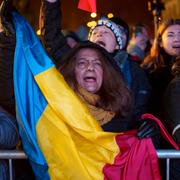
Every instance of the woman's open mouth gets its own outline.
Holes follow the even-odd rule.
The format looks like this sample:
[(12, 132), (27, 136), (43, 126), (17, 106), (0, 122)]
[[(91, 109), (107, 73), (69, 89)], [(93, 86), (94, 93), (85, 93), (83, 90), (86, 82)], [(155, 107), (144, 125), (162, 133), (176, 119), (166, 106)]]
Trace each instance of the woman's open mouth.
[(91, 77), (89, 76), (88, 78), (88, 76), (84, 78), (84, 81), (87, 82), (96, 82), (96, 78), (95, 77)]
[(103, 47), (107, 46), (106, 45), (103, 41), (96, 41), (97, 44)]

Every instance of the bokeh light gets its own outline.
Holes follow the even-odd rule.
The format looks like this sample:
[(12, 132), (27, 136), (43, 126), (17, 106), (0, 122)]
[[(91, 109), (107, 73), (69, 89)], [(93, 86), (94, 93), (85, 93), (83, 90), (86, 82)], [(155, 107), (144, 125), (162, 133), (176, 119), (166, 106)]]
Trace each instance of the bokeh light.
[(114, 17), (113, 13), (108, 13), (107, 17), (109, 18), (113, 18)]
[(87, 23), (87, 25), (89, 28), (95, 26), (96, 26), (97, 22), (95, 21), (91, 21)]
[(97, 16), (98, 15), (94, 12), (89, 15), (93, 18), (96, 18)]

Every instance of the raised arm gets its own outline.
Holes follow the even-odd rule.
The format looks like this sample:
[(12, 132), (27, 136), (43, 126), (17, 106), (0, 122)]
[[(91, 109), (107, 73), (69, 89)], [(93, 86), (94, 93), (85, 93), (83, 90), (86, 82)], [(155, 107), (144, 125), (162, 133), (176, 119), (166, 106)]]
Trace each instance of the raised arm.
[(0, 14), (0, 149), (10, 149), (15, 147), (19, 140), (19, 138), (17, 124), (16, 120), (11, 114), (15, 115), (15, 100), (14, 96), (13, 77), (13, 62), (14, 58), (15, 42), (16, 40), (12, 22), (11, 22), (12, 0), (5, 0), (1, 3)]
[(14, 57), (15, 41), (15, 36), (12, 23), (11, 22), (10, 18), (11, 4), (11, 0), (9, 1), (4, 1), (1, 3), (0, 18), (0, 105), (5, 109), (12, 114), (15, 114), (15, 101), (14, 97), (13, 78), (13, 61)]
[(66, 40), (61, 31), (61, 17), (62, 19), (61, 11), (60, 6), (61, 8), (61, 1), (59, 0), (44, 0), (42, 3), (40, 14), (40, 23), (42, 35), (42, 40), (49, 55), (53, 60), (57, 67), (58, 66), (61, 64), (61, 57), (71, 48), (67, 45)]

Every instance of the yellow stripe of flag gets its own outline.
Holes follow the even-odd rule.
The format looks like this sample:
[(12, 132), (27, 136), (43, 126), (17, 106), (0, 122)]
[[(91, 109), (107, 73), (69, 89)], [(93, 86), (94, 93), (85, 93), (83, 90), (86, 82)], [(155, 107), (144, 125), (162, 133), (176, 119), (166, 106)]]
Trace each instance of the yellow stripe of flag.
[(116, 155), (119, 153), (119, 149), (116, 144), (115, 137), (118, 134), (103, 132), (96, 120), (92, 117), (86, 107), (66, 83), (60, 73), (55, 68), (51, 68), (46, 71), (37, 75), (35, 78), (39, 86), (48, 102), (48, 105), (38, 122), (36, 127), (38, 140), (40, 147), (48, 163), (49, 168), (49, 172), (51, 179), (84, 179), (103, 179), (103, 168), (106, 163), (112, 164)]

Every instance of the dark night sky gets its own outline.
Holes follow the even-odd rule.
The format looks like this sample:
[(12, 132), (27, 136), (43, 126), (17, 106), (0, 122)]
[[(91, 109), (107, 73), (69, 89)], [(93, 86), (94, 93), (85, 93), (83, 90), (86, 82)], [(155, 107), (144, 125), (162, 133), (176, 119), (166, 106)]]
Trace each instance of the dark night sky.
[[(97, 0), (97, 8), (98, 18), (94, 19), (97, 20), (101, 15), (105, 16), (110, 12), (114, 14), (115, 16), (119, 16), (125, 20), (130, 25), (132, 25), (140, 22), (145, 24), (151, 28), (152, 30), (153, 28), (153, 18), (152, 13), (148, 11), (148, 0)], [(78, 3), (79, 0), (62, 0), (62, 4), (63, 22), (62, 26), (69, 29), (74, 30), (81, 24), (86, 25), (87, 22), (92, 20), (92, 19), (89, 12), (84, 11), (77, 9)], [(36, 29), (37, 29), (38, 25), (38, 18), (39, 12), (40, 0), (14, 0), (16, 6), (18, 6), (18, 10), (21, 9), (21, 13), (23, 13), (31, 22)], [(0, 0), (1, 3), (2, 0)]]
[[(139, 22), (146, 24), (151, 27), (153, 23), (153, 18), (152, 13), (148, 11), (148, 5), (147, 0), (97, 0), (97, 12), (99, 16), (98, 17), (102, 16), (102, 15), (106, 16), (109, 12), (113, 13), (115, 16), (119, 16), (129, 23), (131, 26), (131, 24), (135, 24)], [(86, 22), (91, 20), (93, 18), (90, 18), (89, 13), (84, 11), (80, 10), (77, 9), (78, 0), (64, 0), (62, 1), (63, 13), (63, 26), (72, 29), (76, 28), (78, 24), (86, 24)]]

